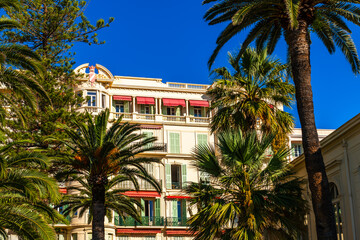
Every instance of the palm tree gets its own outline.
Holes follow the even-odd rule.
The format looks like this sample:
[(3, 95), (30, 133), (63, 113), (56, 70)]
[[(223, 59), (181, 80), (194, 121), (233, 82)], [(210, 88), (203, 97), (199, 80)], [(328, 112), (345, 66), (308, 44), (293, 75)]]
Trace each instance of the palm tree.
[(209, 61), (210, 67), (221, 48), (232, 38), (245, 29), (250, 29), (240, 49), (239, 57), (243, 53), (250, 43), (255, 42), (258, 49), (266, 46), (270, 54), (274, 51), (275, 47), (282, 35), (283, 35), (288, 46), (288, 51), (293, 79), (295, 84), (297, 107), (302, 128), (302, 135), (306, 167), (308, 175), (308, 179), (316, 221), (317, 235), (318, 239), (336, 239), (336, 230), (334, 213), (330, 195), (329, 186), (315, 124), (312, 87), (311, 89), (311, 81), (310, 48), (311, 42), (311, 33), (315, 34), (323, 43), (329, 52), (333, 53), (338, 46), (352, 67), (353, 72), (358, 73), (360, 69), (360, 63), (355, 45), (351, 37), (351, 31), (346, 22), (349, 21), (356, 25), (360, 25), (360, 8), (356, 5), (360, 2), (356, 0), (334, 0), (330, 1), (308, 0), (259, 0), (255, 1), (249, 0), (204, 0), (203, 4), (214, 3), (203, 17), (212, 25), (226, 22), (230, 22), (217, 39), (217, 46)]
[(302, 234), (305, 228), (304, 223), (304, 217), (307, 209), (306, 202), (302, 197), (301, 180), (293, 176), (287, 163), (287, 150), (281, 149), (269, 159), (265, 159), (265, 152), (273, 140), (273, 136), (265, 135), (259, 140), (256, 131), (248, 132), (246, 135), (240, 129), (229, 132), (219, 133), (218, 155), (213, 147), (204, 145), (197, 147), (193, 155), (195, 160), (194, 164), (198, 170), (207, 174), (210, 178), (210, 185), (206, 182), (192, 183), (187, 187), (186, 192), (192, 196), (191, 204), (197, 206), (198, 212), (189, 219), (190, 228), (196, 235), (195, 240), (216, 239), (246, 239), (250, 240), (261, 239), (295, 239)]
[(16, 143), (15, 142), (0, 147), (0, 234), (4, 239), (8, 238), (5, 230), (10, 230), (15, 233), (23, 239), (30, 240), (34, 239), (38, 240), (42, 239), (51, 240), (55, 239), (56, 235), (54, 230), (50, 224), (65, 221), (63, 217), (55, 210), (49, 206), (49, 203), (58, 203), (60, 196), (58, 186), (55, 180), (43, 172), (49, 165), (49, 160), (41, 154), (36, 152), (14, 153), (13, 148)]
[(85, 121), (75, 120), (73, 123), (74, 129), (66, 126), (62, 127), (69, 139), (62, 142), (73, 152), (62, 157), (63, 159), (58, 164), (69, 167), (69, 171), (63, 171), (60, 175), (67, 176), (74, 176), (77, 178), (83, 178), (90, 187), (91, 194), (92, 232), (94, 240), (104, 240), (104, 219), (106, 215), (106, 188), (111, 186), (110, 177), (115, 177), (118, 175), (127, 177), (134, 185), (135, 189), (139, 189), (138, 179), (143, 179), (147, 181), (160, 192), (160, 186), (156, 180), (151, 176), (147, 172), (143, 165), (149, 163), (160, 163), (160, 159), (142, 157), (138, 155), (151, 150), (159, 149), (150, 143), (156, 141), (155, 137), (148, 138), (143, 134), (138, 133), (140, 129), (139, 125), (127, 123), (121, 123), (121, 118), (116, 121), (109, 127), (109, 110), (107, 109), (93, 119), (91, 114), (87, 112)]
[[(113, 217), (113, 211), (123, 218), (127, 216), (130, 216), (139, 222), (141, 221), (136, 206), (141, 208), (140, 203), (134, 199), (130, 198), (123, 194), (126, 191), (131, 189), (123, 189), (117, 188), (117, 184), (124, 182), (129, 180), (128, 176), (118, 175), (109, 180), (105, 187), (105, 216), (111, 221)], [(91, 223), (93, 219), (92, 193), (90, 184), (84, 179), (79, 178), (74, 180), (80, 185), (77, 186), (75, 185), (67, 187), (67, 189), (70, 194), (64, 196), (61, 206), (65, 208), (63, 212), (64, 216), (68, 216), (72, 217), (74, 213), (79, 212), (79, 217), (82, 217), (87, 211), (89, 212), (88, 219), (88, 223)], [(71, 192), (75, 193), (77, 194), (71, 194)]]
[(217, 68), (212, 71), (215, 80), (212, 86), (207, 93), (212, 99), (211, 108), (217, 110), (212, 119), (211, 126), (212, 131), (222, 131), (240, 127), (244, 133), (245, 132), (260, 128), (263, 133), (276, 133), (277, 137), (276, 140), (280, 138), (285, 139), (286, 135), (293, 129), (293, 117), (282, 109), (283, 106), (290, 107), (295, 90), (292, 84), (287, 81), (286, 74), (287, 64), (281, 64), (279, 60), (269, 57), (266, 49), (258, 51), (252, 48), (248, 48), (237, 61), (237, 53), (233, 54), (229, 53), (228, 61), (232, 69), (230, 70), (225, 67)]
[[(43, 66), (41, 57), (26, 46), (15, 44), (0, 44), (0, 81), (1, 87), (7, 90), (0, 92), (0, 96), (6, 104), (0, 105), (0, 117), (2, 121), (5, 117), (4, 105), (12, 106), (12, 112), (17, 114), (24, 125), (24, 120), (20, 111), (18, 101), (20, 99), (30, 106), (35, 109), (37, 108), (36, 103), (36, 97), (34, 93), (38, 94), (48, 101), (51, 102), (47, 94), (35, 78), (42, 78), (45, 70)], [(2, 31), (12, 29), (16, 29), (20, 27), (19, 23), (12, 19), (2, 17), (0, 20), (0, 30)], [(0, 0), (0, 8), (8, 8), (10, 7), (19, 10), (19, 0)]]

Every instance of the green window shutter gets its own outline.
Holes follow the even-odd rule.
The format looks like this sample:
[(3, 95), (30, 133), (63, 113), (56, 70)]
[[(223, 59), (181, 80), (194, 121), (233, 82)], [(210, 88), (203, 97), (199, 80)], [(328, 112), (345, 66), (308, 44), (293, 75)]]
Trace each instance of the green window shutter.
[(205, 107), (201, 107), (202, 116), (201, 114), (202, 117), (206, 117), (206, 111)]
[(171, 133), (169, 134), (170, 140), (170, 153), (180, 153), (180, 134), (178, 133)]
[(171, 165), (169, 164), (165, 164), (166, 178), (166, 187), (167, 189), (171, 189)]
[(145, 206), (145, 202), (143, 198), (141, 198), (141, 205), (143, 209), (141, 211), (141, 215), (142, 217), (145, 216), (145, 210), (144, 212)]
[(182, 211), (181, 215), (182, 213), (182, 218), (184, 219), (181, 219), (186, 221), (187, 215), (186, 200), (182, 200), (181, 205)]
[(114, 223), (115, 225), (119, 225), (120, 219), (119, 218), (119, 214), (116, 212), (114, 212)]
[(208, 184), (209, 182), (210, 184), (210, 175), (206, 172), (200, 171), (200, 179), (204, 182)]
[(155, 199), (155, 217), (160, 217), (160, 199)]
[(207, 134), (197, 134), (197, 145), (207, 145), (208, 143)]
[(181, 114), (181, 106), (177, 106), (179, 107), (176, 107), (176, 116), (180, 116)]
[(184, 163), (183, 165), (181, 165), (182, 181), (182, 187), (185, 187), (187, 183), (186, 184), (187, 180), (187, 167)]
[(124, 103), (124, 111), (125, 113), (129, 113), (129, 104), (131, 104), (127, 101), (125, 102)]
[(194, 116), (194, 107), (190, 106), (190, 116)]
[(140, 106), (140, 113), (143, 114), (145, 113), (145, 107), (142, 103)]
[[(146, 138), (150, 138), (153, 137), (153, 132), (146, 132), (148, 131), (144, 132), (144, 133), (146, 137)], [(153, 143), (148, 143), (147, 147), (152, 147), (153, 145)]]
[(172, 216), (173, 218), (177, 218), (178, 216), (178, 205), (177, 201), (178, 202), (177, 200), (173, 200), (172, 203)]
[(150, 108), (150, 114), (155, 114), (154, 109), (154, 105), (151, 105)]
[(167, 107), (166, 106), (162, 106), (162, 115), (167, 115)]
[(112, 104), (111, 109), (112, 112), (115, 112), (115, 102), (116, 104), (115, 100), (112, 100)]

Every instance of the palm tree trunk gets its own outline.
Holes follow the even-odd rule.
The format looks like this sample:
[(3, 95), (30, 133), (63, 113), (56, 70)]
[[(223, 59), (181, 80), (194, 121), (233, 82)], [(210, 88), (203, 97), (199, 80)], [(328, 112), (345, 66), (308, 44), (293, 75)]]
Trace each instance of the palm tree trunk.
[(105, 188), (103, 184), (94, 184), (92, 188), (93, 199), (92, 200), (93, 205), (93, 209), (92, 234), (92, 239), (95, 240), (105, 240), (104, 219), (105, 221)]
[(308, 181), (312, 199), (313, 210), (315, 214), (317, 237), (320, 240), (337, 240), (336, 231), (335, 218), (329, 188), (328, 179), (326, 173), (315, 123), (312, 88), (311, 83), (310, 46), (310, 40), (308, 34), (308, 23), (304, 20), (299, 20), (299, 25), (297, 29), (287, 31), (286, 39), (291, 62), (292, 72), (296, 90), (296, 97), (297, 105), (302, 131), (302, 137)]

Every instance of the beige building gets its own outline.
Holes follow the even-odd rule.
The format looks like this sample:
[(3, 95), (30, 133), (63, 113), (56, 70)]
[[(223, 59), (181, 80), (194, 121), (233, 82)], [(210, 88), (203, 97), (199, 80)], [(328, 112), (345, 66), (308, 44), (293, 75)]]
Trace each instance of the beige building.
[[(145, 210), (141, 212), (142, 223), (135, 222), (132, 218), (122, 219), (115, 215), (113, 219), (106, 219), (106, 240), (188, 240), (192, 238), (186, 227), (186, 219), (196, 212), (196, 209), (191, 209), (186, 201), (189, 197), (184, 195), (182, 188), (189, 182), (198, 182), (200, 178), (206, 178), (191, 165), (192, 158), (191, 153), (194, 147), (199, 144), (214, 144), (215, 139), (208, 129), (211, 116), (208, 110), (209, 106), (209, 99), (205, 94), (209, 85), (164, 82), (156, 78), (147, 78), (115, 76), (106, 68), (97, 64), (96, 67), (90, 67), (86, 63), (74, 69), (76, 73), (82, 74), (76, 91), (84, 97), (90, 99), (81, 109), (96, 114), (109, 107), (111, 113), (111, 118), (116, 119), (123, 115), (123, 120), (140, 124), (142, 132), (150, 136), (156, 136), (158, 140), (155, 144), (163, 148), (155, 152), (150, 152), (145, 155), (161, 158), (163, 165), (155, 164), (146, 166), (147, 170), (158, 179), (162, 187), (161, 193), (157, 193), (149, 184), (140, 181), (141, 191), (130, 191), (125, 194), (139, 200), (143, 206)], [(72, 218), (70, 225), (55, 225), (62, 230), (58, 234), (58, 240), (92, 240), (91, 225), (87, 225), (87, 215), (80, 218), (76, 213)], [(302, 153), (301, 136), (301, 129), (295, 129), (289, 138), (289, 145), (293, 150), (291, 159), (297, 157)], [(319, 130), (320, 139), (324, 137), (332, 130)], [(126, 183), (118, 187), (128, 188), (132, 186)]]
[[(322, 152), (330, 185), (330, 187), (335, 214), (337, 231), (339, 240), (355, 240), (360, 239), (360, 151), (360, 113), (353, 118), (324, 138), (321, 142)], [(307, 177), (303, 154), (292, 162), (297, 175), (306, 179)], [(308, 216), (308, 223), (309, 239), (313, 240), (317, 239), (316, 234), (314, 214), (311, 210)], [(310, 206), (310, 191), (307, 186), (305, 194)]]
[[(161, 79), (149, 78), (113, 76), (109, 70), (102, 66), (97, 64), (95, 68), (89, 68), (88, 63), (75, 68), (75, 72), (82, 74), (76, 91), (90, 99), (83, 107), (83, 110), (96, 114), (106, 108), (110, 108), (112, 120), (122, 116), (125, 121), (140, 124), (142, 133), (157, 137), (156, 145), (161, 146), (161, 150), (147, 153), (147, 156), (162, 158), (162, 164), (154, 164), (146, 166), (147, 170), (159, 181), (163, 189), (159, 194), (147, 183), (140, 181), (141, 191), (130, 191), (125, 194), (139, 200), (145, 209), (141, 212), (142, 223), (135, 222), (133, 218), (121, 219), (115, 215), (113, 219), (106, 219), (106, 240), (188, 240), (192, 239), (185, 226), (186, 220), (196, 210), (190, 208), (186, 200), (188, 197), (181, 191), (187, 182), (197, 182), (202, 177), (196, 169), (190, 165), (192, 160), (191, 153), (194, 147), (199, 144), (214, 144), (214, 136), (210, 134), (208, 128), (210, 117), (208, 112), (209, 102), (205, 94), (208, 85), (176, 83), (163, 83)], [(61, 230), (57, 239), (68, 240), (88, 240), (92, 239), (91, 226), (87, 224), (87, 215), (81, 218), (76, 215), (71, 219), (71, 225), (57, 225)], [(118, 187), (131, 188), (130, 183), (125, 183)]]

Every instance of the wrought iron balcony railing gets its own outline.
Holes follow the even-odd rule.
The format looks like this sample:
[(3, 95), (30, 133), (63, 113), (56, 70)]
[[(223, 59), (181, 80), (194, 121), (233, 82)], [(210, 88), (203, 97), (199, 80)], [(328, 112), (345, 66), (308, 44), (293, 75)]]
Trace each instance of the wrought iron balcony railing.
[(165, 222), (166, 226), (187, 226), (187, 223), (186, 225), (188, 218), (186, 217), (167, 217)]
[(114, 222), (116, 226), (164, 226), (164, 217), (141, 217), (141, 222), (136, 221), (134, 218), (130, 217), (123, 218), (119, 216), (116, 216)]

